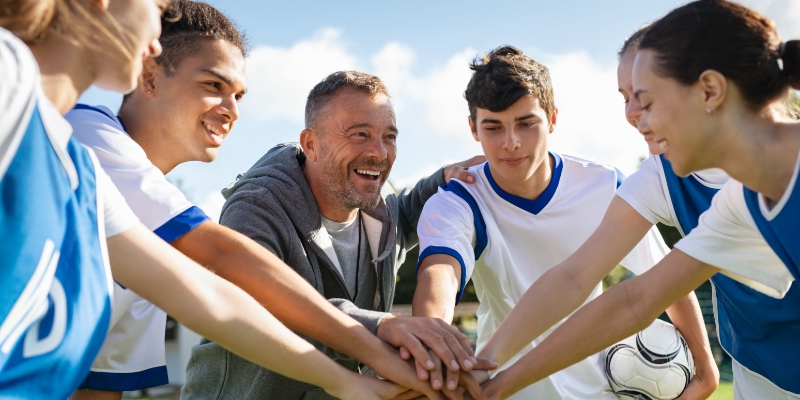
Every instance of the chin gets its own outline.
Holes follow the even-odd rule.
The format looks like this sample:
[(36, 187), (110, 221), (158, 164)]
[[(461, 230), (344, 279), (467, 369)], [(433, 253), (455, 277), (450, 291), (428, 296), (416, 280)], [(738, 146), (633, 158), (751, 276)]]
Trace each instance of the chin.
[(653, 143), (653, 144), (648, 143), (648, 149), (649, 153), (656, 156), (664, 153), (664, 151), (657, 143)]

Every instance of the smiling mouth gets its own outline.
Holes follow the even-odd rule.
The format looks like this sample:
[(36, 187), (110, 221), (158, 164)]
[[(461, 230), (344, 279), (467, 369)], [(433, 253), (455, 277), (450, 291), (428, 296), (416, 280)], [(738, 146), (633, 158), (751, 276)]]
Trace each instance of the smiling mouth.
[(370, 180), (377, 181), (381, 174), (381, 172), (377, 171), (359, 169), (355, 169), (354, 172), (358, 175), (362, 177)]

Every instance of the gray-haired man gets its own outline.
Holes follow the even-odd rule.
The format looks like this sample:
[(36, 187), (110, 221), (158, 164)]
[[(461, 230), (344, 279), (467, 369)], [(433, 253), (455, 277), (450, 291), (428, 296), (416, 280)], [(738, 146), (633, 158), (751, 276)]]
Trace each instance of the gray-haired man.
[[(397, 268), (403, 263), (407, 250), (417, 244), (416, 225), (425, 201), (437, 191), (437, 187), (454, 177), (470, 182), (475, 180), (464, 168), (482, 161), (482, 157), (444, 168), (397, 196), (385, 183), (396, 156), (397, 131), (393, 106), (385, 87), (378, 77), (358, 72), (346, 71), (331, 74), (309, 93), (306, 108), (306, 127), (300, 135), (300, 143), (281, 144), (272, 149), (223, 193), (228, 199), (222, 211), (221, 223), (252, 238), (290, 265), (332, 303), (390, 344), (401, 346), (403, 336), (414, 335), (448, 365), (446, 387), (438, 366), (430, 374), (433, 389), (447, 387), (453, 390), (459, 378), (457, 360), (469, 359), (459, 367), (469, 370), (477, 364), (464, 337), (441, 320), (428, 318), (396, 317), (389, 314), (393, 300)], [(183, 398), (292, 399), (330, 399), (322, 389), (281, 376), (235, 356), (216, 344), (208, 342), (195, 347), (187, 370), (188, 382), (182, 393)], [(325, 350), (340, 363), (355, 371), (361, 367), (358, 361), (329, 349)], [(478, 397), (481, 391), (476, 383), (462, 380), (469, 374), (461, 374), (462, 382)], [(424, 359), (428, 350), (421, 346), (409, 350), (416, 359)], [(446, 390), (448, 397), (461, 396)]]

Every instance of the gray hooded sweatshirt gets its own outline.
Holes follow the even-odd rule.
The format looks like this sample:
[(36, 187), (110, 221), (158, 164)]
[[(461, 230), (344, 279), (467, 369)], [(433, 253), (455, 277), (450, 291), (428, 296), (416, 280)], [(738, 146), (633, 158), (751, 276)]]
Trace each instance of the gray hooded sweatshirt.
[[(396, 195), (388, 184), (382, 188), (380, 204), (373, 209), (361, 211), (372, 260), (370, 268), (360, 268), (357, 280), (359, 288), (357, 297), (352, 299), (346, 288), (330, 238), (325, 230), (313, 195), (303, 172), (305, 156), (298, 143), (285, 143), (273, 148), (233, 183), (222, 191), (227, 200), (221, 212), (220, 223), (248, 236), (275, 254), (304, 278), (335, 306), (361, 323), (375, 335), (381, 318), (391, 311), (397, 270), (404, 260), (406, 251), (417, 244), (416, 228), (424, 203), (444, 181), (443, 169), (418, 182), (414, 188)], [(181, 399), (333, 399), (320, 388), (288, 378), (258, 366), (231, 353), (215, 343), (204, 340), (193, 348), (187, 371), (187, 382), (181, 393)], [(363, 368), (358, 361), (305, 337), (310, 342), (346, 368), (356, 372)]]

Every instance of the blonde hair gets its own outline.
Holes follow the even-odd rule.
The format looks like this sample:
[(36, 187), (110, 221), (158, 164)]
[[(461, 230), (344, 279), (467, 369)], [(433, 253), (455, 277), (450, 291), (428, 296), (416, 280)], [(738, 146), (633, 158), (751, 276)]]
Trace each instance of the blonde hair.
[(75, 45), (100, 51), (133, 62), (136, 58), (134, 54), (135, 39), (132, 33), (121, 25), (116, 19), (107, 12), (91, 6), (89, 0), (0, 0), (0, 25), (28, 44), (40, 42), (53, 34), (66, 38)]

